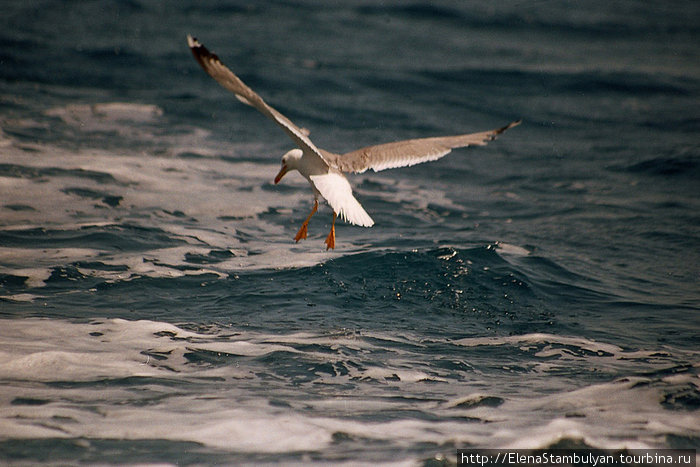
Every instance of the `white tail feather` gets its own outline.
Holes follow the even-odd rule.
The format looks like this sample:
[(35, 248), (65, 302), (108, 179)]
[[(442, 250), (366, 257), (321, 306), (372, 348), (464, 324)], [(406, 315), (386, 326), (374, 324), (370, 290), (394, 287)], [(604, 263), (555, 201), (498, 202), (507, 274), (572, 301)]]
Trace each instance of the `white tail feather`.
[(343, 220), (352, 224), (370, 228), (374, 222), (357, 200), (353, 196), (351, 187), (348, 181), (342, 174), (334, 173), (319, 175), (314, 175), (309, 178), (315, 187), (327, 201), (337, 215)]

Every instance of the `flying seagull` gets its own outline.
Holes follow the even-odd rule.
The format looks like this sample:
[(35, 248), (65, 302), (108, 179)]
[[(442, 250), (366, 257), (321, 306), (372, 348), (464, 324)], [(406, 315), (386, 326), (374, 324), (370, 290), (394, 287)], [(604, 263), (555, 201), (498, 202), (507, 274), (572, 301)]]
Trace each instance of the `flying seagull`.
[(311, 212), (302, 224), (294, 238), (296, 242), (307, 237), (309, 220), (317, 212), (319, 195), (325, 199), (333, 210), (333, 219), (331, 229), (325, 241), (328, 249), (335, 248), (335, 224), (337, 216), (349, 223), (370, 228), (374, 222), (353, 195), (351, 187), (344, 173), (362, 173), (369, 169), (376, 171), (413, 165), (439, 159), (457, 148), (472, 146), (482, 146), (495, 139), (497, 135), (519, 124), (520, 119), (498, 129), (470, 134), (414, 139), (366, 147), (341, 155), (317, 148), (308, 136), (308, 131), (297, 126), (286, 117), (269, 105), (256, 93), (245, 84), (215, 55), (194, 38), (188, 34), (188, 44), (195, 58), (205, 71), (222, 86), (233, 93), (242, 102), (253, 107), (279, 125), (298, 147), (289, 151), (282, 157), (280, 170), (273, 181), (276, 185), (286, 173), (296, 170), (307, 179), (314, 193), (314, 200)]

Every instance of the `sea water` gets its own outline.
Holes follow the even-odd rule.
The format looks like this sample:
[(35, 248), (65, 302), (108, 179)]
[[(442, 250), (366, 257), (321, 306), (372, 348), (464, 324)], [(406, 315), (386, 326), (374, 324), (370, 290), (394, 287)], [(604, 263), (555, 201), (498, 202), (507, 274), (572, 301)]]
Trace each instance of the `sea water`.
[[(700, 89), (700, 3), (623, 1), (379, 2), (134, 2), (4, 2), (0, 25), (0, 460), (21, 463), (427, 464), (456, 462), (459, 448), (697, 448), (700, 444), (700, 155), (698, 148)], [(358, 199), (377, 223), (371, 230), (338, 223), (336, 250), (324, 250), (332, 215), (325, 203), (309, 224), (309, 238), (296, 244), (292, 238), (313, 204), (309, 185), (296, 173), (273, 185), (280, 157), (294, 145), (274, 124), (230, 95), (200, 69), (187, 48), (186, 34), (195, 35), (267, 101), (300, 125), (318, 146), (338, 153), (393, 140), (489, 130), (521, 118), (524, 122), (485, 147), (457, 150), (436, 163), (349, 177)]]

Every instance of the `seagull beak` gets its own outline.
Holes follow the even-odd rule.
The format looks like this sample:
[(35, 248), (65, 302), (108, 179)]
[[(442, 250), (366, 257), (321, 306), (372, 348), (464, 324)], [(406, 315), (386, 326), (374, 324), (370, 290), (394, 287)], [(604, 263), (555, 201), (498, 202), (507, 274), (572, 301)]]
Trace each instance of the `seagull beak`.
[(273, 183), (278, 184), (279, 182), (283, 177), (289, 170), (287, 166), (288, 165), (283, 165), (279, 172), (276, 176)]

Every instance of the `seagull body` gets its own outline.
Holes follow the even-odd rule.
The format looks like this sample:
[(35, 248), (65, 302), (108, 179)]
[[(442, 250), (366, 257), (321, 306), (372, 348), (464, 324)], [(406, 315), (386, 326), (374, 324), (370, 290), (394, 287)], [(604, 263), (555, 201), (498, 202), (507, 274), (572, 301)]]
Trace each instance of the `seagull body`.
[(308, 223), (317, 210), (319, 196), (325, 199), (333, 210), (333, 220), (330, 232), (325, 241), (327, 249), (335, 248), (335, 222), (337, 216), (349, 223), (369, 228), (375, 223), (353, 195), (351, 186), (343, 173), (362, 173), (369, 169), (376, 171), (413, 165), (438, 159), (449, 153), (452, 149), (476, 145), (483, 146), (508, 129), (518, 125), (521, 121), (515, 121), (499, 129), (470, 134), (440, 137), (414, 139), (370, 146), (341, 155), (317, 148), (309, 138), (306, 130), (298, 127), (286, 117), (263, 101), (261, 97), (246, 85), (212, 53), (194, 38), (188, 35), (188, 44), (195, 58), (205, 71), (221, 85), (233, 93), (242, 102), (255, 108), (279, 125), (298, 147), (283, 154), (280, 170), (274, 180), (275, 185), (289, 172), (296, 170), (307, 179), (314, 193), (314, 202), (312, 210), (295, 236), (296, 242), (307, 237)]

